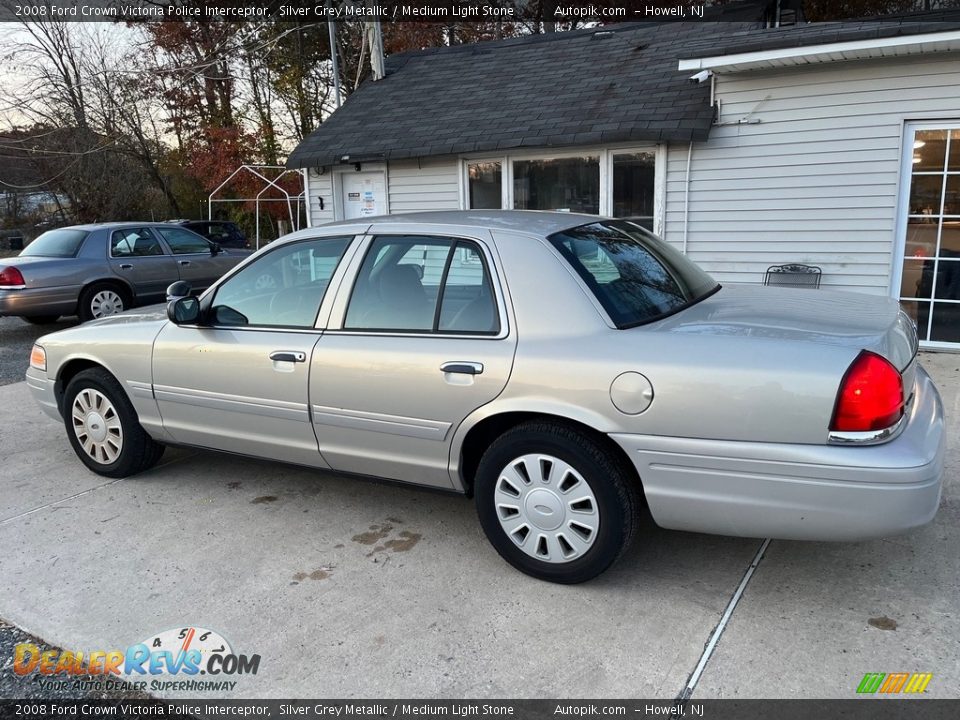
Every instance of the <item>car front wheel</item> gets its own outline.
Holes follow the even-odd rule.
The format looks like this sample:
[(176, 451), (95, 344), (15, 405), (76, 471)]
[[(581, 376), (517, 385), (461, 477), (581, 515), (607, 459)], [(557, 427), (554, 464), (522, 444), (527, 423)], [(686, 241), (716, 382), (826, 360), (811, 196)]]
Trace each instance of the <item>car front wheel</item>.
[(67, 386), (64, 396), (63, 412), (66, 429), (71, 445), (79, 458), (90, 470), (103, 476), (115, 478), (126, 477), (145, 470), (155, 465), (163, 453), (165, 447), (153, 440), (140, 425), (135, 410), (117, 380), (103, 369), (93, 368), (78, 373)]
[(621, 460), (595, 438), (571, 426), (552, 422), (529, 422), (515, 427), (496, 440), (483, 455), (476, 474), (475, 497), (480, 522), (488, 538), (502, 557), (519, 570), (540, 579), (569, 584), (586, 581), (605, 571), (626, 551), (639, 524), (641, 501), (638, 485)]

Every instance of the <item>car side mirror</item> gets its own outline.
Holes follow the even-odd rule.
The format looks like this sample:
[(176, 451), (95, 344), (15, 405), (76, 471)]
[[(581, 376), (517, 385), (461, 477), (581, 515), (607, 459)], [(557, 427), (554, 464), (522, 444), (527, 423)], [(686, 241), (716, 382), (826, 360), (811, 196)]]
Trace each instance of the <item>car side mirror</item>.
[(196, 324), (200, 316), (200, 303), (198, 298), (191, 296), (184, 296), (170, 301), (167, 306), (167, 315), (169, 320), (175, 324), (179, 325), (190, 324)]
[(167, 301), (170, 302), (183, 297), (189, 296), (192, 292), (192, 288), (188, 282), (180, 280), (169, 285), (166, 291)]
[(219, 244), (215, 242), (211, 242), (211, 256), (215, 256), (223, 251), (222, 247)]

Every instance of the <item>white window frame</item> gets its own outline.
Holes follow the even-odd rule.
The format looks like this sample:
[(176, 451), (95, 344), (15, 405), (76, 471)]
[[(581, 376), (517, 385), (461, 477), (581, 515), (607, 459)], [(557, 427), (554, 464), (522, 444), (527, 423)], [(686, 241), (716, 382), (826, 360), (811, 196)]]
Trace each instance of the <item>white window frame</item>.
[(596, 155), (599, 159), (599, 214), (612, 217), (613, 207), (612, 178), (613, 174), (613, 155), (618, 154), (641, 153), (653, 153), (655, 165), (654, 192), (654, 231), (662, 237), (664, 229), (666, 178), (666, 143), (657, 144), (612, 146), (588, 146), (568, 148), (563, 150), (522, 151), (497, 154), (467, 155), (460, 157), (459, 190), (461, 209), (469, 210), (469, 165), (484, 162), (499, 162), (501, 166), (501, 209), (513, 209), (514, 201), (513, 165), (514, 161), (561, 159)]
[[(906, 237), (909, 217), (910, 195), (915, 135), (917, 131), (934, 130), (960, 130), (960, 121), (945, 121), (932, 118), (928, 120), (921, 119), (904, 122), (903, 128), (897, 209), (892, 271), (889, 295), (899, 301), (906, 247)], [(935, 341), (921, 339), (920, 344), (922, 348), (955, 350), (960, 344), (941, 341)], [(928, 328), (918, 328), (918, 334), (923, 338), (927, 337), (932, 326), (933, 305), (935, 301), (932, 297), (929, 301)], [(934, 266), (934, 277), (936, 277), (938, 259)]]

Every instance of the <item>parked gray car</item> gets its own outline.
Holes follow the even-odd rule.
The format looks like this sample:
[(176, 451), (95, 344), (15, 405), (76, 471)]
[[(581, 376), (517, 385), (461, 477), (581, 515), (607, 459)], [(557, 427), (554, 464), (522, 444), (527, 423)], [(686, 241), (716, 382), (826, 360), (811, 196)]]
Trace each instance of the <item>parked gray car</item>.
[(33, 323), (53, 323), (59, 316), (76, 314), (84, 321), (110, 315), (135, 306), (162, 301), (167, 286), (178, 279), (188, 281), (197, 291), (205, 288), (248, 255), (249, 251), (224, 249), (187, 229), (164, 223), (111, 223), (68, 227), (47, 231), (36, 238), (17, 257), (0, 259), (0, 316), (19, 316)]
[[(749, 286), (723, 287), (670, 246), (633, 222), (562, 213), (473, 211), (359, 219), (294, 233), (258, 252), (201, 295), (172, 298), (165, 311), (130, 312), (45, 336), (34, 347), (26, 382), (45, 413), (62, 421), (76, 454), (95, 473), (118, 478), (150, 468), (168, 444), (194, 446), (443, 489), (474, 496), (481, 524), (496, 550), (515, 567), (538, 578), (567, 583), (588, 580), (609, 567), (635, 537), (645, 503), (654, 521), (665, 528), (744, 536), (849, 541), (903, 532), (931, 521), (939, 504), (944, 451), (942, 406), (936, 389), (918, 362), (916, 329), (893, 299), (848, 293)], [(271, 288), (259, 281), (265, 274), (277, 279)]]

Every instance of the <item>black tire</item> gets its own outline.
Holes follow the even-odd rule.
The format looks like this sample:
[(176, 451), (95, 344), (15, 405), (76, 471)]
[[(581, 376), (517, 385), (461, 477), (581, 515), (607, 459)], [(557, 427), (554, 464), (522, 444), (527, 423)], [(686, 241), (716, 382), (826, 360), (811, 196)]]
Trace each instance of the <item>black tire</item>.
[(131, 307), (131, 300), (129, 292), (124, 288), (116, 284), (107, 282), (95, 283), (84, 289), (79, 298), (77, 314), (82, 323), (106, 315), (98, 314), (97, 305), (98, 300), (103, 298), (104, 293), (114, 298), (111, 302), (111, 307), (117, 308), (107, 314), (115, 314)]
[[(72, 447), (79, 458), (93, 472), (107, 477), (118, 478), (134, 475), (155, 465), (163, 454), (165, 447), (150, 437), (140, 424), (134, 408), (117, 380), (108, 372), (100, 368), (92, 368), (78, 373), (69, 383), (64, 394), (63, 409), (64, 424)], [(74, 406), (78, 396), (88, 390), (79, 403), (91, 407), (97, 416), (85, 415), (85, 420), (74, 419)], [(105, 447), (100, 451), (94, 449), (92, 453), (85, 449), (80, 437), (91, 438), (92, 434), (102, 432), (105, 439), (98, 444)], [(109, 424), (119, 425), (119, 435), (106, 429)], [(97, 405), (97, 393), (108, 403)], [(113, 444), (108, 447), (107, 435), (113, 439)], [(115, 451), (115, 457), (108, 456)], [(103, 409), (102, 415), (97, 411)]]
[[(606, 570), (627, 550), (640, 525), (643, 502), (639, 484), (625, 462), (594, 437), (572, 426), (553, 421), (531, 421), (517, 426), (500, 436), (484, 453), (477, 469), (474, 486), (475, 500), (481, 525), (493, 546), (505, 560), (522, 572), (537, 578), (557, 583), (574, 584), (590, 580)], [(568, 561), (563, 560), (563, 548), (558, 537), (547, 538), (561, 553), (557, 562), (548, 562), (532, 556), (519, 545), (528, 546), (526, 537), (519, 544), (510, 538), (500, 521), (495, 495), (501, 473), (515, 460), (529, 454), (545, 454), (568, 464), (587, 484), (595, 499), (599, 525), (588, 548)], [(577, 519), (563, 503), (565, 496), (560, 502), (563, 523)], [(562, 524), (554, 533), (566, 532)], [(557, 480), (561, 489), (565, 481)], [(545, 475), (552, 474), (549, 465)], [(542, 531), (536, 528), (531, 536)], [(537, 485), (527, 482), (530, 489)]]
[(26, 322), (37, 325), (45, 325), (54, 323), (59, 319), (60, 315), (41, 315), (39, 316), (23, 316), (23, 318)]

